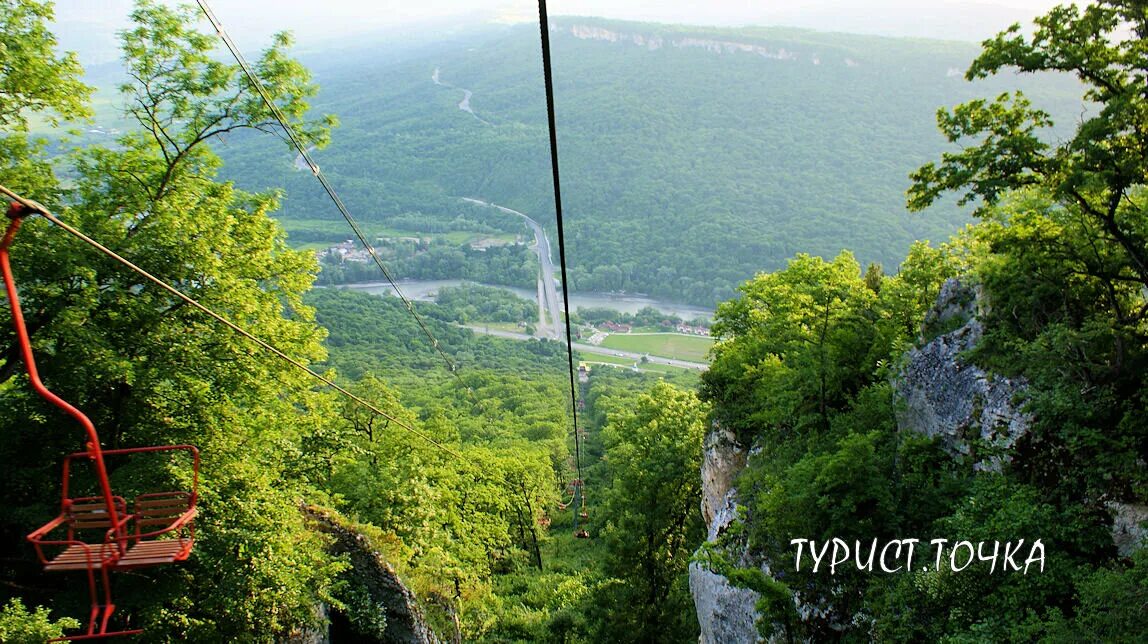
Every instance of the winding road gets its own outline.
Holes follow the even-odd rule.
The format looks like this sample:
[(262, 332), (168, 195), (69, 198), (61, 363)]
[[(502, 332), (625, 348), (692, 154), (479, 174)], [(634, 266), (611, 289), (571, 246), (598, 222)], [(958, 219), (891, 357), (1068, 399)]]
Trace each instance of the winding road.
[(436, 67), (431, 78), (435, 85), (457, 90), (464, 92), (464, 96), (457, 108), (468, 113), (480, 122), (486, 125), (492, 124), (477, 115), (470, 106), (470, 100), (473, 94), (471, 90), (457, 87), (451, 84), (440, 81), (440, 69)]
[(539, 335), (556, 339), (564, 339), (563, 309), (562, 301), (558, 296), (549, 240), (540, 224), (525, 214), (499, 205), (473, 198), (463, 198), (463, 201), (485, 207), (494, 208), (502, 212), (522, 217), (534, 232), (535, 239), (534, 250), (538, 256), (541, 269), (538, 283), (539, 299)]

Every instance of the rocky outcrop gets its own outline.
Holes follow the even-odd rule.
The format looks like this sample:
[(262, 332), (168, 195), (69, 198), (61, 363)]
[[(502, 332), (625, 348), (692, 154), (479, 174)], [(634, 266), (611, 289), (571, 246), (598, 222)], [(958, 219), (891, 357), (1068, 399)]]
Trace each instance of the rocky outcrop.
[[(907, 354), (906, 364), (895, 385), (902, 402), (898, 416), (899, 429), (939, 437), (950, 453), (970, 456), (982, 470), (999, 468), (1009, 449), (1031, 424), (1031, 418), (1017, 407), (1016, 399), (1026, 386), (1023, 381), (994, 376), (965, 361), (962, 354), (973, 348), (982, 336), (983, 297), (977, 290), (953, 279), (944, 284), (934, 307), (925, 318), (924, 332), (933, 338)], [(769, 575), (768, 562), (755, 560), (741, 529), (733, 529), (745, 520), (737, 504), (737, 490), (732, 486), (736, 476), (746, 465), (749, 455), (729, 432), (714, 426), (705, 439), (702, 473), (703, 492), (702, 509), (708, 528), (708, 547), (734, 565), (743, 568), (755, 567)], [(727, 579), (709, 568), (703, 554), (690, 567), (690, 584), (701, 628), (700, 642), (755, 642), (761, 640), (756, 623), (760, 616), (755, 609), (760, 595), (751, 590), (732, 586)], [(795, 597), (797, 614), (829, 616)]]
[(630, 42), (636, 45), (653, 50), (659, 49), (665, 44), (661, 36), (645, 36), (641, 34), (633, 34), (614, 31), (599, 27), (584, 25), (574, 25), (570, 31), (575, 38), (586, 40), (599, 40), (611, 42)]
[(367, 642), (373, 641), (400, 644), (436, 644), (440, 641), (427, 624), (416, 597), (400, 580), (392, 567), (372, 545), (367, 538), (330, 511), (313, 506), (307, 506), (302, 509), (316, 529), (333, 537), (330, 549), (332, 554), (347, 555), (351, 566), (346, 573), (351, 577), (350, 584), (356, 591), (361, 604), (377, 608), (380, 614), (362, 616), (365, 620), (380, 626), (385, 623), (381, 635), (366, 634), (358, 630), (348, 634), (354, 641)]
[[(969, 458), (977, 469), (998, 471), (1010, 457), (1011, 449), (1032, 425), (1033, 417), (1020, 409), (1019, 400), (1028, 385), (1023, 379), (997, 376), (970, 363), (965, 356), (981, 340), (987, 305), (983, 292), (957, 279), (946, 280), (933, 307), (925, 317), (920, 347), (907, 352), (904, 366), (894, 383), (899, 400), (898, 431), (911, 431), (938, 438), (951, 455)], [(737, 504), (737, 492), (732, 483), (754, 454), (743, 449), (729, 432), (714, 426), (705, 439), (702, 472), (703, 495), (702, 508), (708, 527), (707, 548), (738, 568), (757, 568), (770, 575), (768, 563), (750, 553), (745, 535), (747, 518)], [(727, 578), (711, 570), (703, 548), (690, 566), (689, 579), (701, 629), (701, 643), (761, 642), (756, 624), (758, 593), (731, 585)], [(1120, 556), (1126, 557), (1148, 545), (1148, 505), (1110, 502), (1113, 541)], [(795, 597), (795, 607), (802, 620), (814, 615), (835, 630), (846, 626), (832, 615)]]
[[(706, 52), (721, 55), (729, 55), (737, 53), (756, 55), (766, 59), (782, 61), (796, 61), (800, 58), (796, 52), (780, 47), (773, 48), (761, 44), (684, 36), (670, 39), (666, 39), (659, 35), (651, 35), (623, 32), (592, 25), (575, 24), (569, 28), (569, 33), (577, 39), (604, 41), (614, 43), (629, 43), (654, 51), (668, 45), (680, 49), (700, 49)], [(820, 64), (820, 58), (814, 55), (809, 57), (811, 61), (816, 60), (813, 64)], [(847, 58), (844, 63), (848, 66), (857, 66)]]
[[(759, 615), (755, 606), (761, 595), (752, 590), (733, 586), (725, 576), (713, 571), (707, 563), (708, 557), (702, 554), (689, 565), (689, 584), (700, 626), (699, 643), (705, 644), (756, 642), (760, 640), (756, 625)], [(740, 567), (754, 566), (748, 559), (747, 541), (744, 537), (731, 535), (728, 528), (742, 522), (737, 503), (737, 489), (727, 489), (722, 506), (716, 509), (713, 519), (707, 521), (709, 535), (706, 547), (711, 548), (713, 553)]]
[(898, 427), (903, 431), (915, 431), (931, 437), (938, 436), (949, 453), (973, 457), (976, 468), (996, 470), (1009, 458), (1007, 452), (1031, 424), (1031, 417), (1019, 409), (1017, 399), (1026, 387), (1025, 381), (990, 374), (966, 361), (961, 355), (976, 346), (984, 331), (981, 321), (983, 298), (979, 291), (954, 278), (944, 283), (935, 306), (925, 318), (925, 332), (942, 332), (919, 348), (908, 351), (905, 366), (896, 383), (896, 391), (902, 403), (898, 413)]
[(1148, 545), (1148, 505), (1112, 502), (1107, 505), (1114, 515), (1112, 530), (1113, 540), (1119, 555), (1123, 557), (1129, 557), (1134, 552)]
[(329, 607), (325, 604), (320, 603), (314, 607), (315, 626), (306, 628), (293, 632), (278, 640), (279, 644), (330, 644), (330, 614)]
[(705, 437), (703, 461), (701, 472), (702, 480), (702, 513), (707, 526), (711, 526), (711, 540), (715, 516), (728, 502), (727, 497), (736, 476), (745, 468), (747, 455), (746, 450), (737, 443), (735, 433), (715, 425)]
[[(743, 522), (737, 502), (737, 491), (733, 484), (737, 476), (746, 467), (748, 452), (737, 441), (733, 433), (715, 424), (705, 436), (702, 469), (702, 498), (701, 507), (708, 531), (707, 547), (715, 554), (740, 567), (753, 566), (748, 559), (748, 543), (740, 530), (730, 530)], [(733, 586), (727, 578), (710, 569), (705, 556), (699, 556), (689, 565), (689, 584), (701, 630), (699, 641), (704, 644), (720, 644), (758, 641), (756, 604), (760, 596), (753, 590)]]

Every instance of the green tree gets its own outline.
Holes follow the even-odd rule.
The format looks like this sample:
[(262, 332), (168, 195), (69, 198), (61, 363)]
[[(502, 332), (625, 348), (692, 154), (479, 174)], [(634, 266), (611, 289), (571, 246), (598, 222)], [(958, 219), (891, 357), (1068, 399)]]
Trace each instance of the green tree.
[(48, 609), (37, 607), (32, 613), (27, 610), (19, 599), (11, 599), (0, 611), (0, 641), (12, 644), (39, 644), (45, 641), (63, 636), (64, 630), (80, 627), (79, 621), (71, 618), (64, 618), (57, 621), (51, 620)]
[(1028, 73), (1050, 71), (1074, 74), (1085, 86), (1084, 98), (1099, 108), (1084, 116), (1073, 137), (1053, 145), (1040, 132), (1053, 124), (1047, 113), (1034, 107), (1020, 92), (1002, 95), (991, 101), (977, 100), (937, 113), (940, 128), (950, 142), (976, 141), (959, 151), (943, 154), (940, 164), (930, 163), (913, 172), (908, 204), (912, 210), (929, 206), (944, 192), (964, 190), (961, 203), (981, 199), (980, 215), (1010, 190), (1034, 185), (1089, 222), (1097, 241), (1118, 250), (1123, 260), (1119, 275), (1148, 286), (1148, 231), (1140, 191), (1148, 174), (1148, 159), (1142, 151), (1148, 146), (1148, 98), (1142, 90), (1148, 71), (1148, 53), (1142, 43), (1148, 32), (1148, 18), (1143, 3), (1136, 0), (1103, 0), (1082, 9), (1074, 5), (1060, 6), (1035, 20), (1036, 28), (1030, 38), (1022, 33), (1019, 23), (985, 43), (984, 49), (965, 74), (969, 80), (984, 78), (1010, 67)]
[(26, 0), (1, 0), (0, 5), (0, 72), (0, 131), (27, 131), (29, 114), (39, 114), (56, 126), (63, 120), (89, 116), (91, 112), (87, 102), (92, 90), (79, 80), (82, 70), (74, 53), (58, 55), (55, 49), (57, 41), (46, 25), (54, 19), (53, 3), (48, 1)]
[(784, 271), (760, 275), (740, 287), (743, 297), (720, 305), (711, 331), (722, 341), (715, 348), (713, 365), (703, 377), (703, 396), (717, 403), (719, 418), (748, 438), (765, 426), (784, 432), (810, 424), (828, 428), (830, 411), (840, 405), (876, 367), (869, 350), (874, 328), (873, 310), (879, 296), (866, 286), (857, 263), (851, 254), (845, 251), (831, 262), (799, 253)]
[(607, 572), (623, 580), (615, 605), (630, 607), (614, 614), (616, 634), (626, 641), (656, 642), (695, 640), (697, 629), (686, 584), (687, 565), (691, 554), (704, 537), (700, 513), (700, 482), (698, 476), (702, 455), (702, 441), (707, 408), (693, 394), (660, 381), (627, 408), (612, 414), (604, 431), (607, 461), (612, 482), (603, 510), (608, 524), (603, 533), (609, 552)]
[[(143, 128), (151, 151), (159, 153), (164, 163), (151, 173), (125, 170), (158, 201), (178, 171), (195, 171), (211, 157), (192, 154), (206, 141), (238, 130), (253, 129), (286, 137), (273, 114), (238, 64), (224, 64), (211, 55), (216, 45), (216, 37), (195, 30), (197, 13), (191, 6), (167, 7), (145, 0), (139, 0), (131, 16), (135, 27), (122, 33), (124, 58), (130, 82), (122, 86), (127, 111)], [(293, 41), (286, 32), (275, 35), (273, 46), (264, 51), (252, 68), (269, 98), (306, 145), (325, 146), (331, 129), (337, 121), (331, 114), (318, 121), (306, 121), (307, 99), (317, 94), (318, 87), (310, 82), (309, 71), (285, 53)]]
[(988, 42), (965, 76), (982, 79), (1007, 67), (1030, 73), (1048, 71), (1074, 74), (1085, 86), (1084, 98), (1093, 103), (1072, 136), (1053, 144), (1042, 130), (1052, 121), (1020, 94), (970, 102), (938, 113), (939, 126), (950, 141), (973, 143), (915, 171), (908, 205), (919, 210), (949, 191), (962, 191), (962, 202), (981, 200), (976, 213), (986, 222), (973, 235), (981, 246), (977, 272), (990, 297), (989, 330), (977, 358), (1005, 372), (1024, 374), (1034, 384), (1028, 405), (1038, 422), (1021, 443), (1018, 468), (1030, 481), (1075, 498), (1107, 495), (1141, 499), (1148, 482), (1135, 462), (1144, 457), (1148, 429), (1143, 421), (1142, 366), (1148, 355), (1144, 325), (1148, 311), (1144, 294), (1148, 284), (1148, 219), (1144, 205), (1148, 160), (1148, 98), (1143, 91), (1148, 59), (1142, 40), (1148, 32), (1148, 17), (1141, 2), (1107, 0), (1084, 7), (1062, 6), (1037, 19), (1031, 37), (1015, 25)]
[[(45, 382), (92, 417), (108, 447), (192, 442), (204, 453), (196, 550), (186, 567), (141, 572), (150, 583), (118, 586), (120, 613), (159, 638), (270, 640), (314, 619), (314, 605), (326, 597), (340, 564), (324, 554), (322, 540), (306, 528), (295, 501), (308, 493), (303, 481), (291, 475), (290, 455), (298, 452), (309, 383), (290, 367), (271, 360), (236, 335), (39, 220), (28, 221), (13, 249), (14, 263)], [(236, 75), (205, 56), (210, 41), (190, 27), (192, 13), (144, 3), (132, 14), (137, 26), (125, 33), (125, 61), (136, 82), (125, 90), (140, 128), (121, 137), (114, 149), (91, 148), (74, 158), (73, 181), (61, 217), (154, 274), (304, 361), (323, 358), (322, 332), (301, 299), (317, 271), (311, 255), (287, 248), (284, 233), (267, 214), (277, 206), (274, 195), (250, 195), (213, 180), (219, 161), (204, 144), (221, 127), (266, 123)], [(0, 372), (6, 384), (0, 391), (0, 458), (9, 509), (2, 517), (4, 541), (15, 542), (31, 525), (54, 514), (57, 455), (81, 446), (76, 426), (11, 378), (19, 371), (11, 330), (0, 333), (6, 358)], [(264, 57), (263, 81), (283, 105), (304, 107), (300, 101), (313, 91), (299, 65), (287, 62), (282, 38)], [(117, 468), (115, 484), (164, 487), (183, 474), (157, 462), (152, 468)]]
[(35, 194), (41, 203), (55, 205), (58, 186), (50, 164), (43, 157), (44, 139), (28, 137), (29, 117), (44, 118), (50, 125), (59, 125), (62, 120), (85, 118), (92, 114), (87, 101), (93, 89), (79, 81), (82, 71), (74, 53), (59, 55), (55, 52), (56, 40), (46, 26), (54, 19), (53, 3), (33, 0), (1, 0), (0, 5), (0, 173), (9, 189)]

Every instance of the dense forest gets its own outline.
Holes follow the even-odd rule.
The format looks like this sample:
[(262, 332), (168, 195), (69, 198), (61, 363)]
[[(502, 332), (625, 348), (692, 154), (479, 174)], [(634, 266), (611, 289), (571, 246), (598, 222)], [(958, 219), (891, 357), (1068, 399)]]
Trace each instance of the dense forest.
[[(198, 30), (195, 12), (140, 0), (122, 37), (125, 68), (134, 81), (122, 87), (132, 127), (111, 145), (64, 146), (29, 135), (29, 117), (62, 123), (92, 114), (75, 57), (57, 54), (49, 28), (51, 5), (33, 0), (3, 0), (3, 55), (22, 64), (0, 65), (2, 85), (13, 97), (0, 110), (0, 175), (5, 188), (34, 198), (67, 222), (328, 378), (372, 407), (364, 407), (278, 359), (37, 216), (28, 216), (12, 246), (13, 265), (41, 376), (48, 386), (92, 417), (104, 448), (193, 443), (202, 454), (194, 548), (186, 563), (113, 573), (111, 629), (143, 629), (147, 641), (277, 641), (300, 635), (323, 621), (352, 641), (388, 641), (404, 628), (371, 576), (333, 534), (355, 534), (413, 595), (428, 637), (454, 641), (598, 640), (620, 632), (691, 632), (695, 627), (682, 574), (700, 534), (695, 476), (704, 414), (694, 393), (662, 382), (651, 398), (649, 377), (631, 371), (603, 373), (582, 391), (586, 506), (559, 504), (574, 475), (566, 347), (551, 341), (518, 342), (475, 336), (453, 323), (523, 317), (521, 302), (448, 295), (443, 307), (419, 303), (420, 324), (397, 299), (312, 286), (320, 268), (312, 252), (293, 250), (274, 218), (278, 195), (245, 192), (217, 178), (222, 162), (206, 144), (222, 135), (270, 129), (272, 116), (238, 69), (213, 57), (215, 39)], [(60, 458), (84, 446), (78, 426), (30, 389), (14, 331), (6, 324), (0, 335), (0, 476), (5, 495), (0, 534), (6, 549), (0, 593), (0, 641), (35, 642), (87, 627), (88, 593), (82, 571), (45, 574), (24, 536), (59, 512)], [(322, 146), (335, 119), (309, 117), (307, 101), (318, 91), (305, 68), (289, 56), (290, 38), (281, 36), (254, 66), (277, 107), (308, 142)], [(189, 484), (186, 462), (107, 458), (112, 484), (119, 494)], [(675, 499), (669, 512), (662, 494), (643, 488), (656, 465)], [(643, 613), (616, 613), (608, 607), (631, 601), (636, 592), (655, 599)], [(627, 535), (647, 524), (667, 534), (636, 549)], [(674, 440), (651, 453), (643, 442), (669, 425), (679, 428)], [(94, 483), (88, 472), (76, 472), (77, 495)], [(595, 538), (575, 539), (575, 521)]]
[[(1061, 136), (1080, 112), (1080, 85), (1068, 76), (989, 78), (969, 84), (959, 75), (977, 53), (972, 44), (827, 34), (777, 28), (713, 29), (560, 17), (552, 25), (557, 119), (571, 285), (574, 291), (629, 291), (712, 308), (758, 271), (780, 269), (798, 251), (830, 258), (847, 247), (861, 260), (895, 268), (914, 239), (944, 240), (970, 219), (948, 199), (918, 217), (903, 210), (908, 172), (947, 149), (932, 119), (937, 107), (1021, 87), (1059, 118)], [(338, 113), (342, 126), (332, 134), (336, 145), (315, 153), (317, 162), (345, 193), (349, 207), (362, 221), (399, 229), (416, 212), (422, 222), (450, 222), (474, 209), (458, 199), (469, 196), (520, 210), (553, 229), (553, 208), (537, 28), (520, 26), (479, 28), (446, 37), (439, 49), (389, 65), (365, 43), (334, 60), (315, 54), (312, 65), (324, 89), (314, 100), (317, 110)], [(292, 156), (267, 139), (251, 144), (232, 136), (218, 151), (228, 161), (223, 173), (249, 189), (285, 188), (286, 197), (278, 217), (308, 221), (338, 218), (307, 172), (293, 169)], [(458, 109), (465, 89), (472, 92), (468, 102), (475, 115)], [(427, 277), (458, 277), (420, 272)]]
[[(1072, 72), (1088, 86), (1087, 98), (1103, 107), (1054, 146), (1041, 136), (1050, 116), (1020, 93), (969, 102), (939, 112), (938, 122), (947, 139), (963, 146), (914, 171), (908, 206), (919, 210), (950, 191), (976, 206), (977, 223), (938, 248), (916, 243), (895, 277), (862, 267), (847, 252), (830, 261), (799, 254), (781, 271), (759, 276), (741, 286), (739, 297), (720, 306), (714, 330), (721, 339), (702, 385), (702, 398), (713, 403), (715, 420), (761, 450), (742, 475), (744, 530), (709, 545), (709, 561), (737, 584), (759, 591), (760, 631), (790, 641), (866, 638), (884, 641), (1142, 641), (1148, 631), (1148, 554), (1141, 541), (1117, 547), (1116, 515), (1145, 505), (1148, 428), (1144, 421), (1148, 220), (1143, 201), (1147, 177), (1144, 81), (1148, 66), (1143, 47), (1148, 21), (1141, 3), (1113, 1), (1083, 8), (1059, 7), (1040, 19), (1030, 36), (1015, 27), (988, 41), (966, 74), (971, 80), (1009, 70)], [(898, 384), (914, 376), (908, 347), (956, 347), (980, 337), (949, 361), (955, 370), (981, 368), (989, 381), (1023, 383), (1014, 394), (1029, 427), (1017, 437), (1006, 426), (949, 428), (967, 432), (952, 441), (903, 420), (907, 401)], [(835, 539), (849, 545), (855, 558), (832, 573), (811, 565), (811, 551)], [(772, 569), (738, 567), (719, 542), (740, 539)], [(966, 286), (945, 317), (930, 307), (952, 277)], [(924, 553), (909, 562), (896, 544), (897, 562), (886, 558), (885, 544), (917, 538)], [(947, 549), (937, 555), (934, 538), (948, 539)], [(795, 539), (809, 540), (801, 562)], [(937, 378), (944, 365), (923, 375)]]
[[(1052, 10), (1030, 30), (1010, 29), (981, 47), (758, 29), (720, 30), (561, 18), (554, 24), (560, 139), (569, 159), (573, 288), (632, 289), (718, 305), (709, 371), (659, 376), (601, 366), (577, 383), (564, 343), (479, 336), (459, 324), (518, 322), (534, 313), (503, 293), (469, 287), (409, 308), (397, 299), (314, 285), (332, 267), (287, 237), (312, 226), (310, 242), (343, 242), (309, 173), (293, 171), (272, 111), (193, 10), (139, 0), (122, 35), (124, 128), (113, 140), (43, 138), (33, 133), (93, 119), (93, 99), (75, 56), (57, 51), (48, 1), (0, 0), (0, 182), (313, 371), (309, 376), (35, 213), (25, 217), (10, 254), (41, 378), (94, 420), (104, 449), (193, 443), (202, 456), (194, 549), (186, 562), (112, 572), (113, 629), (143, 629), (145, 641), (283, 641), (328, 632), (334, 641), (691, 642), (708, 636), (690, 574), (703, 565), (751, 596), (754, 635), (788, 641), (1142, 641), (1148, 630), (1147, 550), (1113, 543), (1114, 515), (1147, 505), (1148, 250), (1145, 10), (1122, 0)], [(538, 61), (526, 27), (492, 27), (365, 74), (355, 53), (314, 65), (324, 93), (282, 33), (251, 66), (272, 103), (316, 155), (362, 218), (395, 232), (514, 234), (519, 221), (457, 201), (469, 195), (540, 215), (549, 212), (538, 67), (492, 65), (490, 60)], [(76, 423), (33, 391), (14, 330), (0, 327), (0, 641), (29, 643), (83, 630), (90, 599), (83, 571), (45, 573), (26, 535), (60, 513), (60, 459), (86, 446)], [(948, 363), (1019, 385), (1008, 403), (1023, 409), (1028, 428), (1018, 437), (959, 428), (953, 443), (906, 421), (904, 389), (916, 351), (968, 341)], [(1026, 539), (1022, 566), (1040, 538), (1039, 570), (1011, 571), (981, 551), (887, 574), (850, 562), (832, 574), (794, 558), (794, 546), (935, 539), (982, 544)], [(734, 523), (707, 540), (702, 471), (720, 431), (745, 449)], [(183, 461), (108, 458), (112, 484), (121, 495), (190, 484)], [(474, 264), (515, 281), (534, 277), (523, 246), (509, 245)], [(401, 245), (383, 250), (389, 262), (453, 261), (458, 247), (418, 254)], [(824, 71), (833, 102), (784, 111)], [(760, 121), (781, 118), (800, 149), (780, 152)], [(357, 105), (351, 85), (405, 100)], [(885, 147), (848, 134), (856, 128), (881, 130)], [(459, 109), (459, 86), (473, 91), (470, 114)], [(92, 475), (75, 472), (73, 486), (94, 491)], [(939, 145), (918, 130), (935, 116)], [(602, 107), (618, 96), (640, 112)]]

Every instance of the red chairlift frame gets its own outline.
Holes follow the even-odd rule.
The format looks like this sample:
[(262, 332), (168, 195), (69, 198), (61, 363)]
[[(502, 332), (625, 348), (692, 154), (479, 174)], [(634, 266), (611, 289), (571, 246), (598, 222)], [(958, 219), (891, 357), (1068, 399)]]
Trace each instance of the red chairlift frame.
[[(108, 621), (116, 609), (111, 596), (109, 571), (155, 566), (186, 560), (194, 544), (194, 519), (197, 513), (200, 458), (198, 449), (191, 445), (150, 446), (107, 450), (102, 449), (97, 431), (88, 416), (46, 388), (40, 380), (9, 261), (9, 249), (24, 217), (37, 211), (21, 203), (12, 203), (7, 212), (10, 222), (0, 244), (0, 266), (11, 308), (13, 323), (31, 385), (38, 394), (69, 415), (82, 426), (87, 436), (86, 450), (69, 454), (63, 461), (61, 507), (59, 515), (27, 536), (46, 571), (84, 570), (87, 574), (91, 606), (87, 629), (84, 634), (58, 638), (64, 640), (84, 640), (142, 633), (142, 629), (108, 631)], [(104, 456), (187, 451), (192, 457), (192, 483), (190, 491), (183, 490), (143, 493), (135, 497), (130, 511), (124, 498), (113, 494)], [(69, 498), (70, 477), (73, 461), (83, 458), (94, 463), (99, 485), (99, 496)], [(102, 540), (83, 540), (77, 532), (104, 531)], [(62, 529), (66, 530), (65, 538), (52, 539), (47, 537)]]

